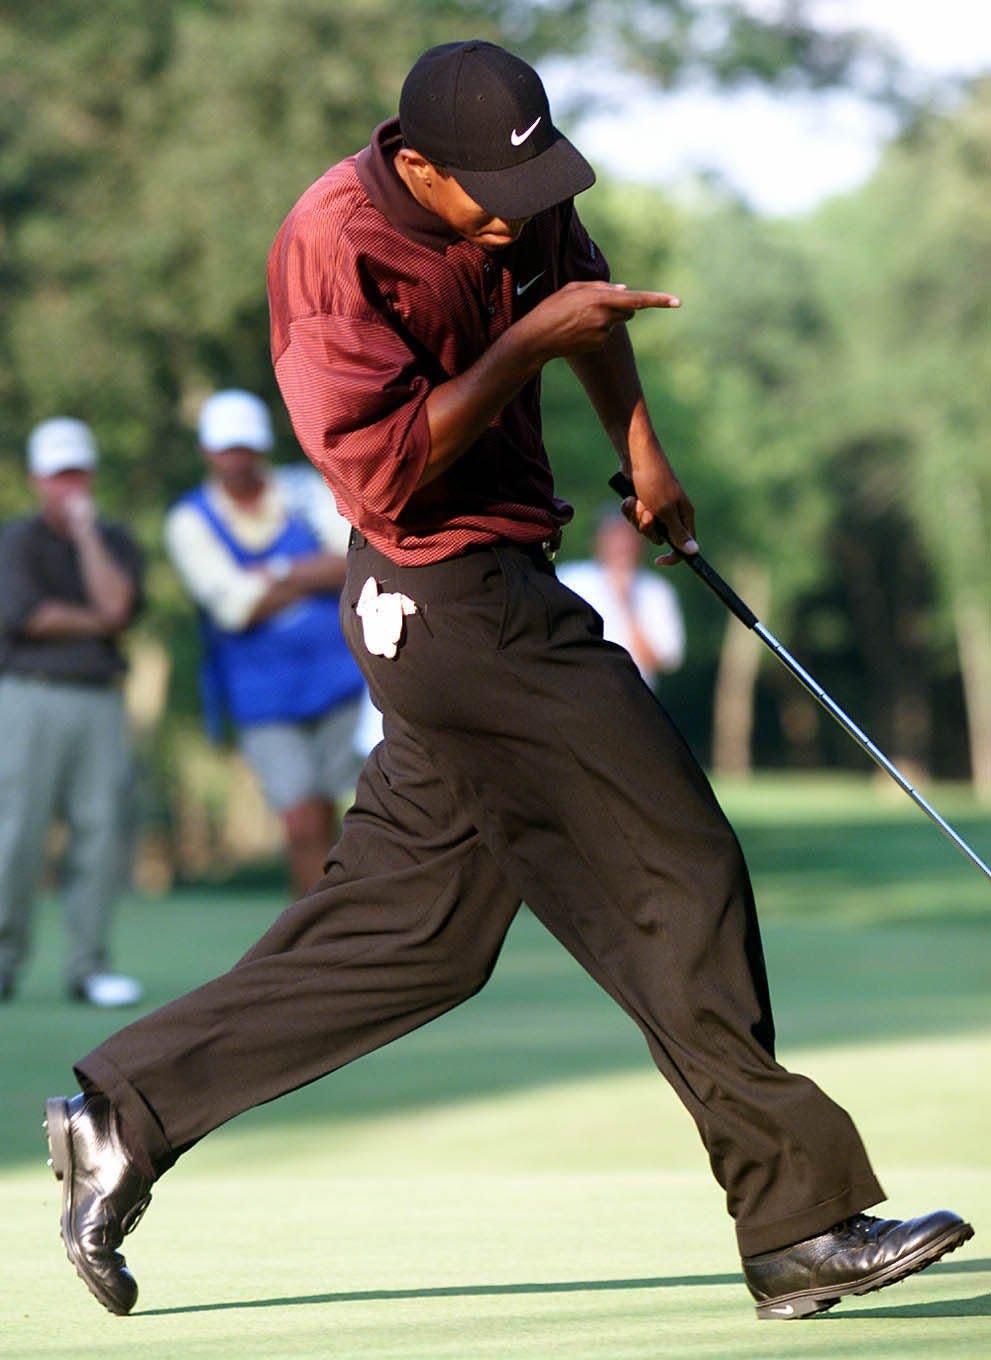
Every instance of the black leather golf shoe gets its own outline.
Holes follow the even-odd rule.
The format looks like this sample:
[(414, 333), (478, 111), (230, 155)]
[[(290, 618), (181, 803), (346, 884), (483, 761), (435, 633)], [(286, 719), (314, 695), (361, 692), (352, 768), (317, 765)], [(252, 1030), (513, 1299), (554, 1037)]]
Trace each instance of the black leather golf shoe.
[(882, 1219), (863, 1214), (854, 1215), (827, 1232), (785, 1248), (743, 1259), (744, 1278), (756, 1302), (759, 1319), (788, 1319), (806, 1317), (834, 1306), (845, 1294), (859, 1295), (881, 1289), (929, 1266), (973, 1236), (973, 1228), (952, 1212), (944, 1210), (906, 1221)]
[(92, 1293), (110, 1312), (121, 1315), (130, 1312), (137, 1300), (138, 1287), (117, 1247), (138, 1222), (149, 1202), (152, 1182), (136, 1170), (126, 1155), (111, 1106), (104, 1096), (81, 1094), (71, 1098), (59, 1097), (47, 1100), (45, 1122), (54, 1174), (62, 1184), (61, 1234), (69, 1260)]

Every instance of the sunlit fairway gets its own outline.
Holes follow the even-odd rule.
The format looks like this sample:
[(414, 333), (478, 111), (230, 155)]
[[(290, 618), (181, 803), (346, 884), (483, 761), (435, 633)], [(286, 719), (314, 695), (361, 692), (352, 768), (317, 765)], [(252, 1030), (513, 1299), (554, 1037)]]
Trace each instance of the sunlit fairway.
[[(122, 1020), (63, 1003), (57, 986), (58, 923), (49, 910), (20, 997), (0, 1013), (2, 1315), (0, 1353), (12, 1360), (195, 1360), (199, 1357), (354, 1357), (471, 1360), (506, 1357), (624, 1360), (643, 1357), (976, 1357), (991, 1354), (991, 1098), (991, 888), (916, 811), (867, 780), (762, 780), (722, 792), (750, 857), (762, 910), (783, 1061), (817, 1079), (855, 1115), (890, 1198), (883, 1210), (901, 1217), (946, 1205), (971, 1218), (976, 1239), (930, 1271), (805, 1323), (757, 1323), (738, 1273), (733, 1233), (691, 1122), (651, 1066), (638, 1032), (525, 912), (515, 924), (492, 983), (480, 997), (434, 1025), (303, 1092), (247, 1115), (195, 1148), (157, 1187), (148, 1215), (125, 1249), (142, 1291), (132, 1317), (112, 1318), (90, 1297), (65, 1260), (57, 1237), (58, 1187), (46, 1169), (40, 1112), (45, 1095), (71, 1089), (70, 1062)], [(119, 965), (145, 978), (155, 1005), (229, 965), (283, 904), (276, 889), (190, 889), (153, 903), (133, 901), (121, 911)], [(951, 788), (932, 797), (985, 858), (991, 853), (991, 817)]]

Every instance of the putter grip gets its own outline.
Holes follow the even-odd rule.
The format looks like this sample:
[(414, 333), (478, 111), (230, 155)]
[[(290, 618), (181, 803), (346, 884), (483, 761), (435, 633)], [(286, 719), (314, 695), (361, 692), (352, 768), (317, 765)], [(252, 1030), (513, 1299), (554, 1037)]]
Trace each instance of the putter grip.
[[(720, 599), (746, 627), (752, 629), (758, 622), (758, 618), (732, 588), (710, 565), (701, 554), (679, 554), (682, 560)], [(609, 480), (610, 486), (621, 498), (636, 497), (636, 491), (632, 481), (621, 471), (614, 474)]]

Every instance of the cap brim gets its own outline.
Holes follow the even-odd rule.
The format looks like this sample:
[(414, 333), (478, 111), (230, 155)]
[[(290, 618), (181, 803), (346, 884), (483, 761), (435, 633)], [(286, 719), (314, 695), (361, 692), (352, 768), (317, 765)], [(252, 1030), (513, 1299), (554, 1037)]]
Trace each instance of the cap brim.
[(28, 466), (29, 474), (40, 479), (46, 479), (59, 475), (64, 472), (91, 472), (95, 470), (96, 461), (81, 454), (76, 456), (72, 456), (46, 461), (42, 459), (29, 461)]
[(590, 188), (597, 177), (588, 162), (562, 134), (549, 147), (535, 157), (512, 167), (491, 171), (474, 171), (448, 167), (449, 172), (473, 200), (495, 216), (507, 221), (529, 218)]

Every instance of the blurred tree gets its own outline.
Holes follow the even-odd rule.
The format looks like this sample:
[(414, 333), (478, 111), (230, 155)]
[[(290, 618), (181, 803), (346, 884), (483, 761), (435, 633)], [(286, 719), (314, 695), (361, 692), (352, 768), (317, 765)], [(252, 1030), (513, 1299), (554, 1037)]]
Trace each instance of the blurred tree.
[(991, 377), (987, 324), (991, 305), (991, 80), (976, 83), (966, 104), (950, 115), (924, 117), (889, 151), (876, 177), (865, 189), (825, 208), (815, 221), (822, 296), (840, 341), (834, 352), (828, 384), (836, 397), (829, 417), (838, 468), (846, 461), (851, 505), (860, 502), (859, 551), (872, 547), (877, 573), (890, 576), (893, 565), (872, 542), (882, 514), (888, 516), (887, 544), (895, 533), (911, 546), (895, 574), (902, 577), (923, 559), (940, 604), (933, 635), (922, 639), (932, 652), (941, 639), (952, 641), (962, 678), (973, 780), (982, 793), (991, 793), (991, 416), (987, 400)]
[[(829, 509), (829, 487), (820, 476), (821, 449), (816, 439), (817, 372), (827, 324), (798, 241), (790, 225), (764, 220), (733, 201), (717, 195), (693, 214), (679, 251), (685, 275), (685, 327), (676, 370), (678, 387), (696, 413), (696, 427), (689, 447), (703, 549), (764, 622), (786, 624), (795, 603), (822, 572), (822, 533)], [(715, 680), (712, 761), (720, 773), (749, 771), (761, 646), (756, 636), (727, 614)]]

